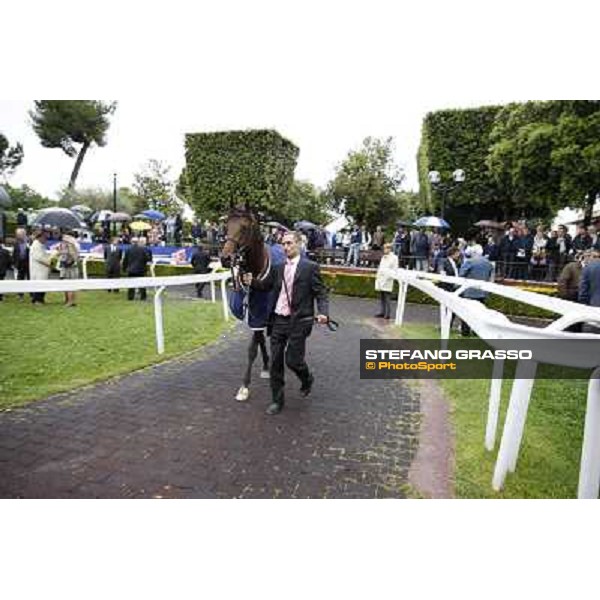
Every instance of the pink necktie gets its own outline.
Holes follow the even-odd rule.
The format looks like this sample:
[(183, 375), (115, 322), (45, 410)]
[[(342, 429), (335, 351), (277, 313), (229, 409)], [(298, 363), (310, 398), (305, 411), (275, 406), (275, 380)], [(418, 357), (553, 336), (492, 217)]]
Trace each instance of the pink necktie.
[(284, 276), (285, 282), (287, 289), (287, 294), (284, 286), (283, 292), (282, 313), (287, 316), (291, 314), (291, 307), (288, 301), (288, 295), (291, 302), (292, 295), (293, 281), (293, 268), (292, 270), (293, 263), (287, 260), (284, 272)]

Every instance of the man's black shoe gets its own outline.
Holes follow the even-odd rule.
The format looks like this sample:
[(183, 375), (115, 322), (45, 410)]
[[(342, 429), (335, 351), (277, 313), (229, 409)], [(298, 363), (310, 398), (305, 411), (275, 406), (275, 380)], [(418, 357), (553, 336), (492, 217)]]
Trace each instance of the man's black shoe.
[(283, 408), (283, 404), (275, 402), (272, 402), (268, 407), (266, 411), (266, 414), (271, 415), (275, 415), (281, 412), (282, 408)]
[(311, 392), (314, 381), (314, 376), (310, 373), (307, 383), (302, 386), (300, 390), (301, 392), (305, 397), (309, 395)]

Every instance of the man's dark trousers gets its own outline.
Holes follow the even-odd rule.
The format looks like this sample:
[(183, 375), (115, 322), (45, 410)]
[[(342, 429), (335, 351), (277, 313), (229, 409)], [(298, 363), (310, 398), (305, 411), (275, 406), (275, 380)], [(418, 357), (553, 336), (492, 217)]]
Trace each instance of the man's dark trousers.
[[(147, 296), (147, 292), (146, 288), (138, 288), (140, 293), (140, 300), (145, 301)], [(128, 300), (134, 300), (135, 296), (135, 288), (128, 288)], [(131, 274), (128, 275), (129, 278), (138, 277), (142, 277), (145, 275), (141, 274), (137, 275)]]
[(305, 361), (305, 352), (306, 340), (312, 329), (312, 316), (309, 323), (306, 319), (297, 322), (291, 317), (286, 317), (275, 314), (271, 334), (271, 360), (270, 377), (273, 403), (284, 405), (284, 362), (299, 378), (304, 388), (308, 385), (310, 374), (308, 367)]

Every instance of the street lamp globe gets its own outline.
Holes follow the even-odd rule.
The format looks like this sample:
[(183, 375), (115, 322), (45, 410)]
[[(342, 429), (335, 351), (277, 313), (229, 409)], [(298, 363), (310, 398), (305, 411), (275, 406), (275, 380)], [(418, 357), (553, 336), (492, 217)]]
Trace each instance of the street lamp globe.
[(459, 183), (464, 182), (465, 178), (465, 173), (463, 169), (456, 169), (452, 174), (454, 182)]
[(440, 173), (438, 171), (432, 170), (433, 171), (429, 171), (428, 176), (430, 183), (435, 184), (436, 184), (440, 183), (441, 179)]

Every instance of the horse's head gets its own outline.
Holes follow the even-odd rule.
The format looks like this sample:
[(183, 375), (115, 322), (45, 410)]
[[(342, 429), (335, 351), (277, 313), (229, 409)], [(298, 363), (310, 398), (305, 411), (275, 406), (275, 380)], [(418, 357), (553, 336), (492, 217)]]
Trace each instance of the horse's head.
[(261, 270), (258, 258), (262, 258), (263, 240), (258, 219), (250, 210), (243, 208), (236, 208), (230, 212), (226, 223), (227, 233), (226, 242), (221, 252), (220, 260), (223, 266), (227, 268), (238, 265), (243, 271), (253, 272), (257, 269)]

